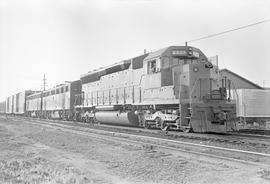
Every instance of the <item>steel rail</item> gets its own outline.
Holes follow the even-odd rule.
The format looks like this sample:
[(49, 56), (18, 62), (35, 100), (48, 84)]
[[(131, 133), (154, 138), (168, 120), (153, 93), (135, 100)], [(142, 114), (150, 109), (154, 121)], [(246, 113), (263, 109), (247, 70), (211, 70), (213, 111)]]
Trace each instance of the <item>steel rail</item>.
[[(270, 158), (270, 154), (257, 152), (241, 150), (238, 149), (228, 148), (221, 147), (208, 145), (195, 143), (186, 142), (174, 140), (162, 138), (152, 137), (151, 136), (137, 135), (127, 133), (113, 132), (114, 131), (100, 130), (94, 129), (90, 127), (88, 127), (87, 130), (87, 132), (91, 131), (92, 133), (94, 132), (107, 133), (122, 136), (127, 136), (135, 138), (141, 138), (151, 140), (161, 141), (164, 142), (177, 144), (182, 145), (194, 146), (204, 148), (210, 148), (212, 149), (226, 151), (231, 152), (248, 154), (252, 155), (268, 157)], [(59, 125), (67, 127), (78, 128), (78, 127), (72, 125), (66, 125), (60, 124), (58, 123), (32, 119), (27, 119), (33, 121), (45, 122), (49, 124), (56, 125), (60, 126)], [(79, 127), (81, 129), (85, 129), (85, 127)]]
[[(153, 137), (141, 136), (129, 134), (114, 132), (110, 131), (87, 129), (84, 127), (77, 127), (69, 125), (65, 125), (57, 123), (53, 123), (45, 121), (32, 120), (32, 124), (40, 125), (40, 123), (44, 126), (53, 128), (57, 127), (73, 133), (79, 134), (92, 137), (96, 139), (102, 139), (107, 141), (111, 141), (113, 140), (122, 143), (123, 141), (134, 144), (151, 145), (162, 149), (166, 149), (196, 155), (223, 160), (224, 160), (257, 166), (265, 167), (269, 167), (269, 164), (261, 163), (257, 161), (249, 161), (238, 158), (235, 158), (206, 153), (199, 152), (197, 151), (193, 151), (177, 147), (170, 146), (166, 146), (156, 143), (150, 142), (152, 143), (146, 142), (145, 138), (149, 141), (160, 141), (166, 144), (168, 142), (176, 144), (179, 146), (188, 145), (193, 147), (193, 149), (198, 149), (198, 147), (203, 148), (208, 148), (232, 152), (251, 155), (261, 156), (265, 157), (270, 158), (270, 154), (267, 154), (255, 152), (239, 150), (235, 149), (225, 148), (213, 146), (190, 143), (185, 142), (159, 138)], [(130, 140), (130, 137), (143, 138), (142, 140)], [(115, 137), (117, 136), (123, 136), (121, 137)], [(25, 121), (23, 122), (30, 123)]]
[[(235, 136), (232, 138), (247, 138), (247, 137), (254, 140), (265, 140), (269, 138), (270, 138), (270, 135), (255, 134), (251, 134), (235, 132), (229, 132), (224, 134), (224, 135)], [(113, 128), (119, 128), (119, 130), (131, 130), (130, 128), (135, 131), (140, 131), (144, 133), (151, 132), (155, 132), (155, 134), (157, 130), (152, 130), (148, 129), (146, 130), (142, 128), (134, 127), (117, 126), (107, 125), (102, 124), (98, 126)], [(88, 125), (85, 123), (73, 121), (70, 121), (58, 120), (56, 123), (55, 120), (43, 119), (42, 119), (25, 118), (25, 116), (23, 119), (33, 120), (45, 122), (51, 122), (55, 123), (64, 124), (75, 123), (79, 125)], [(194, 134), (190, 133), (191, 136), (184, 136), (186, 138), (193, 138)], [(207, 137), (210, 139), (216, 139), (216, 137)], [(183, 136), (183, 135), (179, 133), (180, 136)], [(171, 135), (175, 135), (173, 132)], [(224, 137), (227, 138), (229, 137)], [(228, 139), (223, 139), (226, 140)], [(204, 136), (203, 138), (205, 138)]]
[[(265, 167), (269, 167), (269, 165), (262, 163), (255, 162), (239, 159), (228, 157), (220, 156), (212, 154), (199, 152), (197, 151), (193, 151), (180, 148), (176, 148), (171, 146), (167, 146), (161, 145), (157, 143), (150, 143), (146, 142), (143, 140), (137, 141), (139, 140), (131, 140), (126, 136), (130, 136), (130, 134), (124, 134), (126, 137), (114, 137), (120, 134), (119, 133), (110, 131), (102, 131), (102, 133), (107, 133), (105, 134), (106, 135), (95, 132), (90, 132), (86, 130), (71, 129), (75, 127), (74, 126), (64, 125), (56, 123), (46, 122), (44, 123), (42, 120), (42, 126), (53, 128), (59, 128), (63, 130), (68, 132), (86, 136), (91, 137), (95, 139), (103, 140), (112, 142), (125, 143), (129, 143), (143, 145), (149, 145), (154, 146), (158, 148), (170, 150), (179, 152), (192, 154), (221, 160), (225, 160), (229, 161), (234, 162), (256, 166)], [(24, 122), (33, 124), (38, 125), (40, 125), (40, 123), (34, 121), (30, 122), (24, 121)], [(150, 137), (148, 138), (152, 138), (154, 137)], [(142, 137), (145, 138), (145, 136)]]
[(270, 139), (270, 135), (255, 134), (245, 133), (239, 133), (235, 132), (237, 133), (231, 133), (227, 134), (230, 135), (239, 137), (243, 136), (241, 137), (255, 138), (259, 138)]

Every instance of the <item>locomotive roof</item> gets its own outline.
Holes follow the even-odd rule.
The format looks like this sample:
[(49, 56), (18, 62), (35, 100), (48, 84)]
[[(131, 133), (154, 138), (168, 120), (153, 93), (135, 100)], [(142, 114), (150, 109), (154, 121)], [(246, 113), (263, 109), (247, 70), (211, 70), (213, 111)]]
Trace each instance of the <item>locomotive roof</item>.
[[(43, 92), (44, 93), (48, 92), (52, 90), (56, 90), (54, 89), (59, 88), (67, 85), (73, 83), (69, 81), (65, 81), (65, 83), (61, 84), (59, 84), (48, 89), (44, 91)], [(36, 91), (36, 92), (30, 95), (27, 96), (30, 97), (37, 95), (40, 95), (42, 92), (43, 91)]]
[(101, 72), (105, 70), (119, 65), (126, 64), (128, 63), (129, 64), (131, 63), (132, 59), (138, 58), (142, 56), (146, 56), (142, 59), (145, 60), (146, 60), (160, 56), (169, 50), (176, 49), (185, 49), (192, 48), (201, 52), (200, 50), (194, 47), (186, 46), (168, 46), (170, 47), (166, 47), (153, 52), (151, 52), (147, 54), (135, 57), (131, 59), (126, 60), (114, 63), (114, 64), (105, 67), (101, 67), (97, 69), (95, 69), (90, 71), (85, 74), (83, 74), (80, 76), (81, 78), (95, 73)]
[(41, 91), (38, 91), (34, 93), (30, 95), (27, 96), (29, 97), (41, 94)]
[(143, 62), (150, 59), (167, 55), (167, 56), (171, 55), (171, 51), (175, 49), (184, 50), (189, 51), (190, 49), (194, 51), (199, 52), (201, 58), (207, 60), (207, 59), (203, 53), (198, 49), (194, 47), (186, 46), (169, 46), (171, 47), (166, 47), (153, 52), (148, 53), (146, 54), (131, 58), (131, 59), (121, 61), (105, 67), (101, 67), (98, 69), (93, 70), (88, 72), (88, 73), (80, 75), (80, 77), (82, 84), (92, 82), (99, 80), (100, 77), (106, 75), (116, 72), (128, 69), (131, 65), (132, 69), (138, 69), (143, 67)]
[[(188, 47), (186, 46), (168, 46), (170, 47), (166, 47), (153, 52), (147, 53), (149, 54), (141, 55), (146, 57), (143, 58), (143, 61), (145, 58), (145, 60), (157, 57), (161, 55), (167, 51), (167, 50), (176, 49), (176, 48), (181, 49), (179, 48), (184, 49), (189, 48), (189, 45)], [(115, 66), (124, 64), (125, 63), (131, 63), (132, 59), (134, 59), (140, 57), (142, 56), (136, 56), (138, 57), (135, 57), (131, 59), (126, 60), (115, 63), (109, 66), (103, 67), (98, 68), (100, 69), (95, 69), (86, 73), (87, 74), (83, 74), (80, 76), (81, 78), (89, 75), (103, 71), (109, 68), (111, 68)], [(194, 48), (193, 46), (192, 48)]]
[(66, 83), (59, 84), (48, 89), (43, 92), (49, 92), (47, 91), (53, 90), (57, 88), (60, 88), (67, 85), (71, 84), (73, 82), (67, 81), (64, 82)]
[(96, 73), (106, 70), (106, 69), (114, 67), (120, 65), (126, 64), (130, 64), (130, 60), (125, 60), (123, 61), (117, 62), (111, 65), (105, 67), (101, 67), (97, 69), (92, 70), (88, 72), (85, 74), (83, 74), (80, 76), (81, 78), (85, 76), (90, 75), (94, 73)]
[(161, 55), (171, 47), (166, 47), (164, 48), (163, 48), (153, 52), (150, 52), (148, 56), (145, 58), (146, 60), (157, 57)]
[(166, 47), (150, 53), (149, 54), (145, 59), (146, 60), (152, 59), (158, 57), (165, 55), (169, 55), (171, 53), (169, 53), (170, 51), (175, 49), (188, 50), (189, 48), (193, 48), (191, 49), (198, 52), (200, 52), (200, 54), (204, 55), (202, 56), (206, 58), (206, 56), (202, 53), (200, 49), (190, 46), (168, 46), (170, 47)]
[[(127, 69), (128, 69), (131, 65), (133, 69), (143, 68), (143, 60), (149, 55), (148, 53), (130, 59), (121, 61), (105, 67), (101, 67), (101, 68), (90, 71), (87, 73), (80, 76), (81, 79), (88, 78), (87, 80), (88, 82), (97, 80), (100, 77), (109, 74), (119, 71)], [(93, 79), (90, 79), (91, 78)]]

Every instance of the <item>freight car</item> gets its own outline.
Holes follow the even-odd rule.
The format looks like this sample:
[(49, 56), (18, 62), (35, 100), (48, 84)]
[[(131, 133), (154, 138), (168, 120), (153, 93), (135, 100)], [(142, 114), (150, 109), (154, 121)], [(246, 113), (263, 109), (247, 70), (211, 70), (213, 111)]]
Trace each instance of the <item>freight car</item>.
[(241, 128), (252, 128), (255, 123), (254, 129), (255, 128), (263, 128), (263, 129), (268, 127), (268, 124), (265, 122), (270, 122), (270, 90), (256, 89), (237, 89), (236, 91), (232, 91), (231, 93), (232, 95), (232, 99), (236, 101), (236, 113), (239, 123), (240, 121), (239, 125), (242, 125)]
[(31, 117), (36, 117), (54, 119), (62, 119), (69, 120), (73, 118), (74, 114), (75, 97), (76, 95), (81, 93), (81, 84), (79, 80), (71, 82), (67, 82), (56, 86), (54, 88), (28, 96), (26, 102), (26, 107), (27, 115)]
[(2, 101), (4, 102), (0, 102), (0, 114), (5, 114), (6, 112), (6, 101)]
[(187, 46), (172, 46), (160, 50), (116, 63), (113, 65), (89, 72), (80, 77), (82, 88), (82, 94), (76, 97), (83, 103), (76, 106), (77, 117), (93, 122), (109, 123), (114, 124), (126, 124), (134, 126), (151, 127), (160, 128), (165, 130), (170, 129), (191, 131), (198, 132), (223, 132), (236, 130), (236, 126), (234, 122), (235, 116), (235, 103), (230, 102), (230, 96), (226, 96), (226, 91), (231, 85), (231, 81), (226, 79), (218, 80), (218, 68), (210, 63), (205, 55), (198, 48)]
[(25, 115), (26, 109), (26, 100), (27, 96), (28, 96), (32, 94), (36, 93), (36, 91), (28, 90), (24, 91), (23, 91), (16, 94), (8, 97), (6, 100), (6, 114), (13, 115)]

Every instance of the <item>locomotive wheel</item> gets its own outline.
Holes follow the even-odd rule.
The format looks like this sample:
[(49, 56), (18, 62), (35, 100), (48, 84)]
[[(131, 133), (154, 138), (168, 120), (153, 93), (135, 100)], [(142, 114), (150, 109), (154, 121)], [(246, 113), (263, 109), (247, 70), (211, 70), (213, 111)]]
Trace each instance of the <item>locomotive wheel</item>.
[(186, 133), (193, 133), (193, 129), (191, 128), (187, 128), (183, 131)]
[(161, 125), (161, 130), (164, 131), (168, 131), (169, 130), (169, 126), (167, 125), (168, 124), (163, 121)]
[(156, 127), (162, 129), (160, 130), (166, 131), (168, 128), (169, 127), (165, 125), (167, 124), (159, 117), (158, 117), (155, 119), (156, 123)]
[(88, 120), (89, 118), (89, 123), (90, 125), (94, 125), (95, 122), (93, 117), (89, 117)]
[(158, 121), (159, 126), (162, 131), (168, 131), (169, 129), (169, 127), (166, 122), (165, 122), (160, 118), (159, 117), (155, 119), (157, 120), (155, 121)]
[(85, 123), (90, 123), (90, 119), (87, 115), (85, 118)]
[(151, 126), (146, 120), (144, 123), (144, 128), (146, 129), (150, 129), (151, 127)]

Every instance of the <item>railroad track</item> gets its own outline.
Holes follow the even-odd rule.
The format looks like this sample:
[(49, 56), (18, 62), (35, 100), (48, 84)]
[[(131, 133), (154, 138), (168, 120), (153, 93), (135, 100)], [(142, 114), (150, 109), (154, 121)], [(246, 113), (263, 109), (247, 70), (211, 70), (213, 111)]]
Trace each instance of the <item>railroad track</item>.
[(255, 138), (263, 140), (269, 140), (270, 142), (270, 135), (259, 134), (247, 133), (237, 132), (233, 132), (235, 133), (231, 133), (227, 134), (230, 135), (246, 138)]
[(210, 134), (188, 133), (171, 131), (167, 132), (164, 132), (160, 130), (151, 129), (147, 129), (136, 127), (116, 126), (101, 124), (97, 126), (89, 126), (89, 124), (78, 122), (58, 120), (35, 119), (31, 118), (23, 117), (18, 118), (24, 120), (22, 119), (50, 122), (61, 124), (66, 124), (76, 126), (80, 126), (95, 129), (100, 129), (125, 133), (155, 136), (156, 137), (162, 137), (174, 139), (183, 139), (188, 141), (191, 140), (197, 142), (213, 142), (225, 144), (228, 144), (228, 146), (233, 145), (237, 146), (242, 145), (246, 145), (254, 150), (254, 147), (258, 148), (258, 150), (266, 149), (268, 153), (268, 149), (270, 144), (270, 137), (267, 135), (250, 134), (237, 132), (232, 132), (224, 134)]
[(242, 129), (238, 132), (243, 134), (247, 133), (250, 134), (263, 135), (270, 136), (270, 130), (264, 129)]
[(167, 139), (163, 138), (152, 137), (143, 135), (138, 135), (127, 133), (123, 133), (112, 131), (94, 129), (90, 127), (82, 127), (65, 124), (63, 124), (41, 120), (20, 118), (22, 119), (12, 119), (16, 121), (21, 121), (32, 124), (41, 125), (46, 127), (60, 129), (67, 132), (78, 134), (90, 137), (108, 142), (117, 142), (121, 144), (134, 144), (146, 147), (148, 149), (157, 149), (161, 150), (165, 152), (169, 150), (175, 154), (183, 156), (192, 157), (198, 159), (205, 160), (214, 159), (215, 161), (224, 163), (224, 161), (236, 164), (250, 165), (270, 168), (270, 154), (242, 150), (208, 145), (180, 141)]
[[(260, 140), (265, 140), (269, 141), (270, 139), (270, 132), (268, 136), (268, 134), (252, 133), (247, 130), (248, 131), (242, 132), (231, 132), (222, 134), (214, 133), (215, 134), (188, 133), (176, 131), (171, 131), (165, 132), (174, 136), (180, 135), (178, 136), (188, 138), (193, 138), (195, 139), (199, 137), (203, 137), (202, 139), (208, 138), (206, 139), (210, 140), (212, 139), (216, 141), (218, 141), (219, 140), (223, 142), (227, 139), (237, 138), (237, 139), (241, 138), (246, 139), (247, 136), (249, 139)], [(116, 129), (122, 130), (129, 131), (152, 133), (158, 133), (163, 132), (164, 134), (164, 131), (159, 130), (155, 129), (146, 129), (138, 127), (131, 127), (118, 125), (116, 126), (105, 124), (101, 124), (98, 126), (102, 127)], [(53, 120), (39, 119), (35, 119), (37, 120), (54, 122), (66, 124), (71, 124), (71, 123), (76, 126), (77, 124), (88, 127), (89, 124), (81, 122), (66, 121), (60, 120)], [(265, 132), (263, 131), (258, 131), (261, 132)]]

